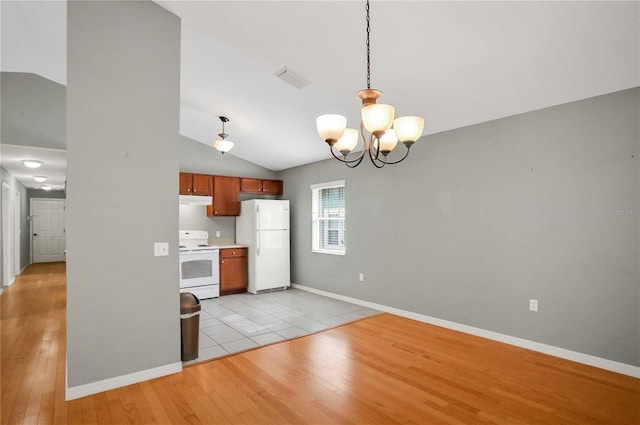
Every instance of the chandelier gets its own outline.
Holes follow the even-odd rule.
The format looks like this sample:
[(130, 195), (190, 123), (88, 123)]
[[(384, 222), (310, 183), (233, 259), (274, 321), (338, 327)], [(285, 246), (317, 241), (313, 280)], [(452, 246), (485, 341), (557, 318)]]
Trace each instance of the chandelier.
[[(350, 168), (355, 168), (361, 163), (366, 153), (377, 168), (381, 168), (387, 164), (396, 164), (402, 161), (408, 156), (410, 148), (421, 136), (424, 128), (424, 119), (416, 116), (405, 116), (394, 119), (395, 109), (392, 105), (375, 103), (381, 97), (382, 91), (371, 89), (370, 80), (370, 25), (369, 0), (366, 0), (366, 46), (367, 68), (367, 88), (357, 92), (356, 96), (362, 100), (360, 131), (350, 128), (346, 128), (346, 117), (335, 114), (322, 115), (317, 118), (317, 129), (320, 137), (328, 143), (333, 157), (342, 162)], [(404, 155), (396, 160), (388, 160), (388, 154), (398, 146), (399, 141), (405, 148)], [(362, 139), (363, 148), (359, 155), (348, 157), (358, 143), (359, 135)], [(365, 137), (365, 128), (369, 133), (369, 138)]]
[(213, 146), (219, 151), (223, 154), (229, 151), (233, 148), (234, 144), (233, 142), (225, 139), (229, 135), (224, 132), (224, 124), (230, 120), (227, 117), (221, 116), (219, 118), (222, 122), (222, 132), (217, 135), (221, 138), (213, 142)]

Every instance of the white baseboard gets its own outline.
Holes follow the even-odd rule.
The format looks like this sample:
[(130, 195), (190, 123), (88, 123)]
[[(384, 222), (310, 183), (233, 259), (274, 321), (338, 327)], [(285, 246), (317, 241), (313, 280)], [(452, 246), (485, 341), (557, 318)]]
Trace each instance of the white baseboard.
[(501, 342), (588, 365), (637, 378), (640, 378), (640, 367), (635, 366), (561, 348), (499, 333), (482, 329), (417, 313), (333, 293), (298, 284), (292, 284), (292, 287), (347, 302), (378, 310), (400, 316), (449, 329)]
[(66, 401), (72, 400), (90, 395), (109, 390), (145, 381), (172, 374), (177, 373), (182, 371), (182, 363), (178, 362), (129, 374), (107, 379), (78, 386), (72, 387), (67, 386), (65, 396)]

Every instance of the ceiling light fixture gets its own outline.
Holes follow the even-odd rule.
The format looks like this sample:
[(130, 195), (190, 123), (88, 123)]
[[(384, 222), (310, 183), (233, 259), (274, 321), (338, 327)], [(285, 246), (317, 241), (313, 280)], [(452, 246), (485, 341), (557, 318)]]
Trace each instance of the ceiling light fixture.
[[(376, 104), (376, 100), (381, 97), (382, 92), (370, 87), (370, 23), (369, 0), (366, 0), (366, 46), (367, 68), (367, 89), (361, 90), (356, 94), (362, 101), (360, 135), (357, 129), (346, 128), (346, 117), (335, 114), (323, 115), (317, 118), (317, 129), (320, 136), (329, 144), (332, 156), (351, 168), (359, 166), (367, 151), (372, 162), (378, 169), (387, 164), (396, 164), (402, 161), (408, 156), (410, 148), (421, 136), (424, 128), (424, 118), (413, 116), (398, 117), (394, 120), (394, 107), (386, 104)], [(399, 141), (407, 148), (401, 159), (393, 160), (388, 160), (389, 153), (396, 148)], [(363, 148), (360, 154), (355, 157), (347, 158), (357, 145), (359, 134), (362, 138)], [(370, 134), (368, 141), (364, 134), (365, 128)], [(336, 155), (337, 150), (341, 155)]]
[(35, 176), (33, 177), (35, 181), (41, 183), (47, 181), (47, 177), (43, 176)]
[(48, 185), (42, 185), (40, 186), (42, 190), (48, 191), (52, 189), (52, 186)]
[(224, 124), (230, 120), (227, 117), (221, 116), (219, 118), (222, 122), (222, 132), (217, 135), (222, 139), (216, 140), (213, 142), (213, 146), (219, 151), (223, 154), (229, 151), (233, 148), (234, 144), (233, 142), (225, 139), (229, 135), (224, 132)]
[(43, 165), (43, 162), (42, 161), (34, 160), (23, 160), (22, 162), (26, 167), (34, 169), (38, 168)]

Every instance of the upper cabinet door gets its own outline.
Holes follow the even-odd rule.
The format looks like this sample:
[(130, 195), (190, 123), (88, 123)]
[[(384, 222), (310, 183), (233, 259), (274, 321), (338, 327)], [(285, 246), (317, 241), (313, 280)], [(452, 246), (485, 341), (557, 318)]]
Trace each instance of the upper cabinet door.
[(190, 173), (181, 173), (183, 172), (179, 173), (179, 193), (182, 195), (191, 195), (192, 193), (192, 174)]
[(283, 191), (283, 180), (262, 180), (262, 193), (274, 195), (282, 195)]
[(211, 196), (213, 193), (213, 175), (186, 173), (179, 173), (179, 193), (182, 195), (198, 195)]
[(240, 191), (244, 193), (258, 194), (275, 195), (281, 195), (283, 190), (283, 182), (279, 180), (259, 179), (253, 178), (240, 178)]
[(204, 195), (209, 196), (213, 195), (213, 176), (209, 175), (197, 174), (193, 174), (192, 179), (193, 195)]
[(240, 182), (238, 177), (214, 176), (213, 181), (214, 188), (213, 193), (213, 205), (207, 207), (207, 214), (210, 216), (236, 216), (240, 215), (240, 207), (239, 196)]
[(253, 193), (258, 194), (262, 193), (262, 180), (253, 178), (240, 178), (240, 191), (244, 193)]

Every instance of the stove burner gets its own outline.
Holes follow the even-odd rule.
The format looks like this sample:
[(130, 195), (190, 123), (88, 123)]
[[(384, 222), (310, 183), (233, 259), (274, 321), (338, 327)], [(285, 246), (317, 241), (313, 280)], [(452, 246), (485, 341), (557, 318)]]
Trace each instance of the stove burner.
[(199, 244), (196, 246), (201, 247), (209, 247), (209, 245), (207, 244)]
[(179, 248), (186, 248), (186, 246), (184, 245), (179, 245)]

